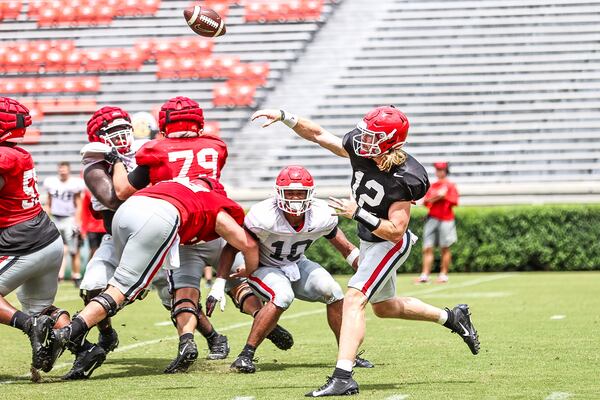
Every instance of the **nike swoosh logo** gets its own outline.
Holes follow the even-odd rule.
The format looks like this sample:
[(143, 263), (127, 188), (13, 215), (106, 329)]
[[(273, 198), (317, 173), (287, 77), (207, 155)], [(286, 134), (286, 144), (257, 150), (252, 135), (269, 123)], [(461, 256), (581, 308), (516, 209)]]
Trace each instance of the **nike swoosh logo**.
[(95, 362), (93, 363), (95, 364), (93, 364), (83, 372), (86, 374), (89, 373), (91, 371), (95, 368), (98, 363), (97, 361)]
[(188, 345), (186, 344), (182, 350), (181, 350), (179, 354), (182, 355), (183, 355)]
[(463, 332), (463, 336), (469, 336), (470, 334), (466, 328), (462, 325), (463, 324), (459, 322), (460, 327), (462, 328), (464, 333)]
[(394, 173), (393, 175), (394, 177), (403, 178), (403, 175), (397, 174), (399, 173)]

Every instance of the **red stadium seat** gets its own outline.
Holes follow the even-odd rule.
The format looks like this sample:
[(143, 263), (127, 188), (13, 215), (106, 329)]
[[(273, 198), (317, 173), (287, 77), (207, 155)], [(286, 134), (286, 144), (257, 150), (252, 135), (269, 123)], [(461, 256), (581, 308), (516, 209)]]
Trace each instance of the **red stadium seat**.
[(266, 83), (269, 72), (269, 65), (266, 63), (240, 63), (229, 70), (227, 77), (232, 80), (237, 81), (242, 81), (257, 86), (261, 86)]
[(31, 128), (31, 127), (27, 129), (22, 141), (22, 143), (27, 144), (34, 144), (39, 143), (41, 134), (40, 130), (36, 128)]
[(224, 84), (219, 84), (214, 87), (213, 92), (213, 105), (217, 107), (239, 107), (254, 106), (254, 98), (256, 90), (255, 86), (242, 82), (229, 81)]
[(0, 2), (0, 19), (10, 19), (12, 20), (17, 19), (21, 11), (22, 6), (22, 2), (19, 0), (7, 0)]
[(215, 136), (220, 136), (220, 125), (218, 121), (205, 121), (204, 128), (203, 130), (204, 134)]
[(294, 0), (287, 2), (276, 2), (264, 0), (259, 1), (245, 2), (244, 6), (246, 22), (257, 22), (261, 23), (277, 21), (280, 22), (306, 20), (318, 20), (321, 16), (324, 4), (323, 0)]

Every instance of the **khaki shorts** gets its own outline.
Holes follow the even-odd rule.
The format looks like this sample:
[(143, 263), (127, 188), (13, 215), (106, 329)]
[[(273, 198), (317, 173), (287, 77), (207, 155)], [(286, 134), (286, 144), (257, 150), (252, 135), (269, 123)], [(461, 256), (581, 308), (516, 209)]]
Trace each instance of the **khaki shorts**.
[(454, 220), (448, 221), (443, 221), (432, 217), (428, 217), (424, 227), (423, 248), (440, 247), (449, 247), (457, 241), (457, 234)]

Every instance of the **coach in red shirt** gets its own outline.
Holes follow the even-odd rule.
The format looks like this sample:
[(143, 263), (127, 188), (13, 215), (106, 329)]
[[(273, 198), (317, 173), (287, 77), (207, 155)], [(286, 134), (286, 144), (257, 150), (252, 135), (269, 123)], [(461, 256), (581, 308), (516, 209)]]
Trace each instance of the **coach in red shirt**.
[(453, 209), (458, 203), (459, 195), (457, 190), (455, 184), (447, 179), (449, 171), (447, 162), (436, 162), (434, 165), (436, 172), (437, 181), (432, 184), (424, 199), (424, 204), (429, 210), (426, 222), (424, 227), (423, 242), (423, 264), (421, 274), (416, 283), (428, 283), (434, 257), (434, 248), (439, 246), (441, 253), (441, 258), (440, 273), (436, 282), (445, 284), (448, 280), (448, 273), (451, 261), (451, 256), (450, 247), (457, 239)]

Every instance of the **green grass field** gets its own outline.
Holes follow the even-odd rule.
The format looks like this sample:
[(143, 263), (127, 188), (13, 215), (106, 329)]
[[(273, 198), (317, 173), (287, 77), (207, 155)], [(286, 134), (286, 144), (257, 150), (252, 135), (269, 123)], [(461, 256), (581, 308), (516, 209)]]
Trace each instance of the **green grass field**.
[[(482, 349), (478, 356), (472, 356), (460, 338), (433, 323), (377, 319), (369, 310), (366, 341), (363, 346), (367, 358), (376, 364), (376, 368), (354, 373), (362, 391), (355, 399), (600, 399), (600, 273), (505, 273), (501, 274), (453, 274), (449, 285), (413, 286), (409, 275), (399, 275), (399, 293), (413, 295), (438, 306), (451, 306), (463, 302), (470, 304), (474, 322), (480, 334)], [(323, 305), (297, 301), (285, 314), (281, 323), (295, 335), (295, 347), (287, 352), (279, 351), (268, 341), (257, 352), (259, 371), (253, 375), (230, 374), (228, 367), (243, 345), (251, 322), (250, 318), (241, 314), (229, 303), (225, 313), (216, 312), (213, 321), (218, 330), (228, 335), (232, 349), (231, 357), (222, 361), (199, 360), (187, 375), (163, 375), (162, 370), (175, 355), (177, 341), (167, 313), (160, 305), (156, 294), (151, 293), (146, 299), (120, 312), (115, 321), (121, 337), (121, 346), (88, 381), (61, 382), (59, 377), (68, 370), (73, 357), (66, 353), (40, 384), (31, 383), (26, 375), (29, 369), (30, 351), (26, 336), (7, 326), (0, 327), (0, 399), (189, 399), (233, 399), (237, 397), (253, 397), (257, 399), (301, 399), (304, 393), (321, 385), (332, 370), (336, 355), (335, 339), (327, 327)], [(69, 284), (62, 284), (56, 303), (72, 311), (81, 307), (76, 290)], [(197, 341), (203, 355), (206, 350), (205, 340), (198, 335)], [(89, 337), (95, 340), (97, 332), (93, 330)], [(17, 302), (12, 294), (8, 299)]]

